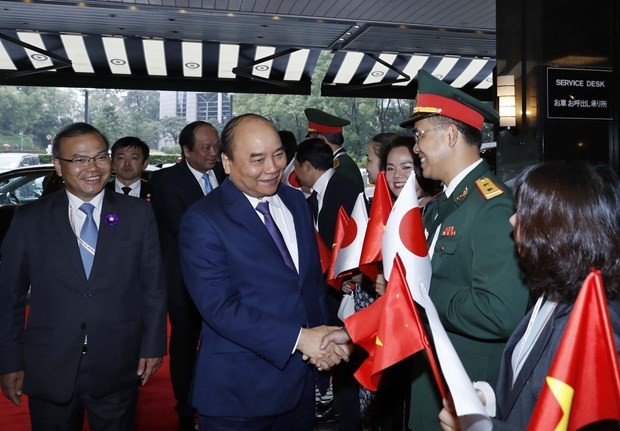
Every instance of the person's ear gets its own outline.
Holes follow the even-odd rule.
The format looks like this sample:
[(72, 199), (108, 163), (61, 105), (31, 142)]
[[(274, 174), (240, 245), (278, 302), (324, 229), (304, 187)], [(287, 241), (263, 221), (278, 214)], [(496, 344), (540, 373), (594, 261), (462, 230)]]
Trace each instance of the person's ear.
[(231, 162), (229, 158), (225, 153), (221, 153), (221, 159), (224, 170), (227, 175), (231, 174), (230, 173), (230, 164)]
[(456, 144), (458, 140), (458, 134), (459, 132), (457, 127), (453, 124), (448, 124), (447, 132), (448, 138), (448, 144), (450, 148), (453, 148)]

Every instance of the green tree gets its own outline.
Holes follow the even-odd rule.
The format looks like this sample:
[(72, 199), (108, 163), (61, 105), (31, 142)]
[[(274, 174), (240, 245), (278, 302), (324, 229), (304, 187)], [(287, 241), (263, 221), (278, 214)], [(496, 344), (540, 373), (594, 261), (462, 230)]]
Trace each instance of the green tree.
[[(160, 138), (166, 141), (165, 147), (174, 147), (178, 145), (180, 132), (187, 125), (187, 121), (184, 117), (180, 117), (167, 117), (163, 118), (159, 121), (158, 134)], [(180, 154), (180, 147), (177, 148)]]

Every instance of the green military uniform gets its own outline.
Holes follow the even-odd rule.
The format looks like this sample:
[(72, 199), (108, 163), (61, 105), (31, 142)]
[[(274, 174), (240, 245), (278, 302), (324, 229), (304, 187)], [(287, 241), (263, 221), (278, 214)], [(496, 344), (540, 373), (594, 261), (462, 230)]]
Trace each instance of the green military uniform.
[(333, 166), (336, 171), (342, 175), (352, 180), (356, 185), (356, 193), (364, 192), (364, 184), (359, 167), (347, 153), (345, 149), (340, 147), (334, 154), (334, 161)]
[[(430, 296), (437, 309), (440, 318), (471, 380), (495, 380), (498, 374), (501, 355), (506, 341), (525, 313), (528, 300), (528, 292), (521, 279), (509, 218), (514, 212), (511, 192), (492, 172), (487, 162), (483, 161), (462, 180), (447, 200), (444, 193), (438, 197), (438, 202), (425, 213), (424, 224), (429, 232), (428, 243), (432, 243), (437, 225), (441, 223), (432, 258), (432, 275)], [(414, 430), (439, 430), (437, 417), (442, 407), (441, 399), (424, 355), (416, 355), (412, 388), (410, 414), (410, 428)]]
[[(316, 133), (320, 135), (328, 133), (331, 134), (342, 134), (343, 127), (349, 125), (350, 121), (330, 114), (314, 108), (307, 108), (304, 112), (308, 120), (308, 135), (312, 133)], [(356, 184), (356, 193), (364, 192), (365, 185), (359, 168), (352, 158), (348, 155), (343, 147), (339, 147), (334, 153), (333, 168), (338, 171), (341, 175), (347, 177)]]
[[(523, 282), (517, 259), (512, 227), (508, 220), (515, 211), (511, 192), (493, 172), (485, 161), (480, 161), (456, 186), (448, 198), (443, 192), (423, 216), (430, 246), (437, 235), (432, 252), (432, 275), (429, 293), (444, 327), (471, 380), (495, 380), (498, 374), (501, 356), (507, 339), (526, 312), (529, 294)], [(493, 122), (497, 121), (497, 113), (489, 106), (437, 79), (421, 70), (418, 75), (419, 93), (412, 117), (402, 123), (401, 127), (415, 127), (416, 122), (426, 117), (437, 115), (448, 117), (480, 130), (485, 120)], [(425, 355), (417, 354), (412, 357), (414, 362), (409, 421), (409, 427), (415, 431), (435, 431), (439, 429), (438, 415), (442, 407), (441, 398)]]

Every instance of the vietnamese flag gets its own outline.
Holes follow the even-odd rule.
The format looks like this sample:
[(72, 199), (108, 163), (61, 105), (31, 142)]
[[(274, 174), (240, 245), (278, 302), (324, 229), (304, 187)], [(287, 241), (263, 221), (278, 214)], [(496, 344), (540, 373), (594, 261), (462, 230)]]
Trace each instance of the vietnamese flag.
[(317, 240), (320, 260), (322, 273), (325, 274), (329, 267), (331, 262), (331, 252), (316, 229), (315, 230), (315, 235)]
[(331, 249), (331, 261), (327, 271), (326, 282), (331, 286), (338, 290), (341, 289), (342, 280), (337, 279), (337, 274), (334, 273), (334, 266), (343, 240), (345, 236), (347, 226), (349, 222), (349, 218), (343, 206), (341, 206), (338, 212), (334, 234), (334, 242)]
[[(382, 371), (419, 351), (428, 347), (429, 343), (419, 317), (405, 278), (405, 270), (400, 257), (396, 256), (391, 277), (385, 294), (368, 306), (345, 319), (345, 326), (353, 342), (359, 345), (368, 352), (369, 356), (355, 373), (356, 379), (369, 390), (376, 391), (380, 381)], [(429, 354), (433, 353), (428, 348)]]
[(379, 263), (382, 259), (381, 252), (381, 246), (386, 225), (393, 205), (391, 195), (386, 181), (384, 172), (380, 172), (377, 178), (374, 194), (371, 205), (368, 224), (360, 258), (360, 270), (374, 281), (379, 271)]
[(563, 336), (547, 376), (528, 426), (527, 431), (573, 431), (600, 420), (620, 420), (620, 370), (600, 270), (593, 270), (584, 281), (570, 316)]

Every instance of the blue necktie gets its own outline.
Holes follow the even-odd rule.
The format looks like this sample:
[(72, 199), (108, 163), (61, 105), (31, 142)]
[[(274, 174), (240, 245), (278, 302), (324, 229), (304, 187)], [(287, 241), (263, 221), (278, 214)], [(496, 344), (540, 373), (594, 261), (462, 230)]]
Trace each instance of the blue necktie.
[(267, 201), (263, 201), (256, 206), (256, 210), (264, 216), (264, 223), (269, 233), (273, 239), (283, 258), (287, 266), (293, 270), (297, 271), (283, 237), (273, 219), (269, 209), (269, 204)]
[(204, 173), (202, 176), (203, 179), (205, 183), (205, 195), (206, 195), (213, 190), (208, 173)]
[(87, 278), (89, 278), (94, 260), (94, 254), (97, 242), (98, 230), (93, 217), (93, 212), (95, 208), (91, 203), (83, 203), (79, 209), (86, 214), (86, 219), (82, 227), (80, 234), (79, 248), (83, 263), (84, 268)]

